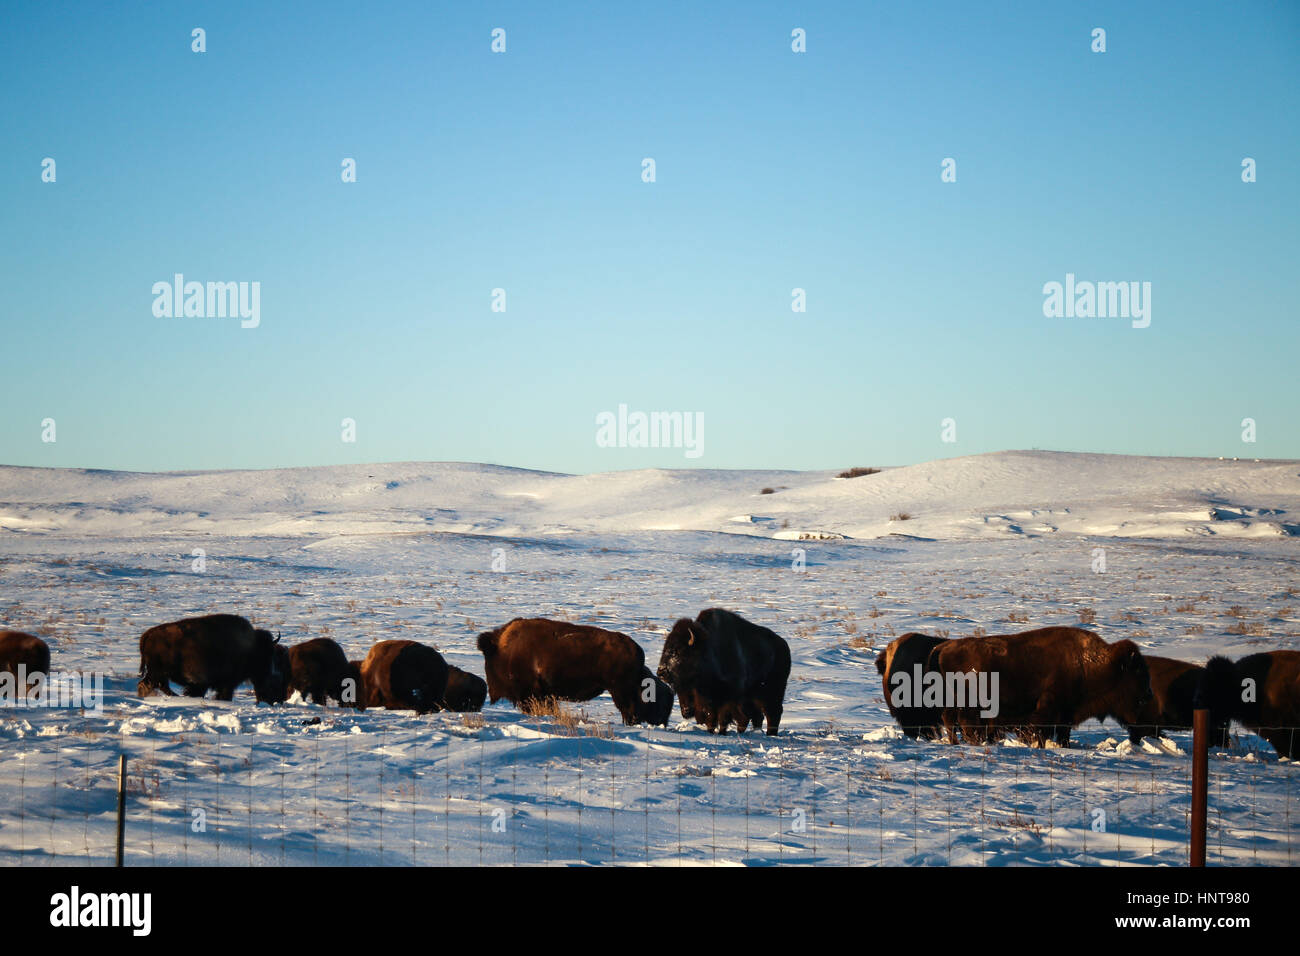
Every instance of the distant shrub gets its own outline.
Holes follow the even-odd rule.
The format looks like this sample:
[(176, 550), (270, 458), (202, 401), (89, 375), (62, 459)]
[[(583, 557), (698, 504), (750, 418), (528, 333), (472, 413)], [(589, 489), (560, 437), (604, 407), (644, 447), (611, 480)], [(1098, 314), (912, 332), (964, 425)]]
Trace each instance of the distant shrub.
[(764, 487), (759, 493), (763, 495), (773, 494), (775, 491), (775, 489), (768, 487)]
[(844, 479), (857, 477), (875, 474), (881, 471), (877, 468), (870, 468), (854, 467), (838, 474), (836, 477)]
[(913, 516), (908, 512), (899, 512), (890, 516), (890, 521), (903, 521), (910, 520)]

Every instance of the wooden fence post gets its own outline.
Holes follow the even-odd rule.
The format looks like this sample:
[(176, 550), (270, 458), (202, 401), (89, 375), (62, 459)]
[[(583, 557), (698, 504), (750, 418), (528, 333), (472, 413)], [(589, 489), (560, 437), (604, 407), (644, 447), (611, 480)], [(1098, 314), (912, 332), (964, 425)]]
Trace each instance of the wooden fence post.
[(126, 780), (127, 757), (122, 753), (119, 757), (118, 774), (116, 850), (116, 867), (124, 867), (124, 843)]

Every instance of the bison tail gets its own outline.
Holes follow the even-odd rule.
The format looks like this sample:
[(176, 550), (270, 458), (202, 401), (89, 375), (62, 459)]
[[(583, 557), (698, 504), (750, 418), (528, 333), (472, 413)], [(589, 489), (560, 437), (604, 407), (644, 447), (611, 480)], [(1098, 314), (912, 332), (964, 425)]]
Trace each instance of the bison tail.
[(1236, 710), (1235, 703), (1239, 698), (1239, 693), (1235, 663), (1223, 656), (1214, 656), (1208, 660), (1194, 692), (1194, 707), (1224, 712), (1224, 716), (1232, 716)]

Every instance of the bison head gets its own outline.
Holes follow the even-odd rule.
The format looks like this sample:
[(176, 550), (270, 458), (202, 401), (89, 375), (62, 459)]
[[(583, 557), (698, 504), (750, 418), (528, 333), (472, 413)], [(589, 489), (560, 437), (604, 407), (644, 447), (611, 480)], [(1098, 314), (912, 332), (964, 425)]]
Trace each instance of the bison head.
[(1114, 668), (1113, 694), (1117, 703), (1115, 712), (1128, 711), (1138, 714), (1151, 703), (1153, 698), (1147, 665), (1137, 645), (1132, 640), (1124, 640), (1112, 645), (1112, 660)]
[(696, 717), (695, 696), (707, 632), (696, 622), (683, 617), (677, 621), (666, 639), (657, 671), (657, 676), (671, 686), (676, 693), (684, 720)]
[(659, 677), (679, 691), (685, 687), (694, 686), (706, 633), (695, 621), (684, 618), (678, 620), (666, 638), (657, 672)]
[(674, 692), (672, 687), (661, 678), (651, 673), (648, 668), (643, 668), (635, 711), (638, 721), (653, 725), (667, 725), (670, 719), (674, 702)]
[(290, 676), (290, 667), (288, 650), (279, 644), (280, 638), (265, 630), (258, 629), (254, 631), (255, 638), (252, 681), (256, 699), (260, 703), (282, 703), (287, 699)]

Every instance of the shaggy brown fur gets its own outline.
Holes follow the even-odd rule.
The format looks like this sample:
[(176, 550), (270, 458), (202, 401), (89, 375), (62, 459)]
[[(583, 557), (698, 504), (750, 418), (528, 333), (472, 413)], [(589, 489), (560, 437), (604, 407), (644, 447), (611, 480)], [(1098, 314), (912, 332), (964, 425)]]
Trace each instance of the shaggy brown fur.
[(992, 718), (979, 717), (979, 706), (945, 707), (941, 718), (953, 743), (958, 726), (967, 742), (981, 743), (1009, 730), (1044, 748), (1050, 735), (1062, 746), (1068, 746), (1071, 729), (1089, 718), (1099, 719), (1145, 705), (1152, 695), (1146, 666), (1137, 644), (1127, 639), (1111, 645), (1089, 631), (1071, 627), (1048, 627), (1007, 636), (975, 637), (949, 641), (934, 648), (927, 666), (943, 675), (979, 672), (999, 674), (998, 715)]
[(1198, 703), (1211, 709), (1211, 721), (1234, 719), (1269, 742), (1279, 755), (1300, 760), (1300, 651), (1273, 651), (1249, 655), (1235, 662), (1223, 657), (1213, 657), (1207, 663), (1198, 692)]
[(1131, 743), (1137, 746), (1145, 736), (1159, 736), (1167, 730), (1186, 730), (1192, 727), (1195, 691), (1204, 672), (1204, 667), (1192, 663), (1158, 656), (1144, 655), (1149, 674), (1152, 696), (1145, 706), (1139, 707), (1134, 703), (1129, 711), (1111, 715), (1128, 729)]
[(361, 671), (363, 661), (349, 660), (347, 673), (342, 688), (341, 705), (362, 710), (366, 709), (367, 704), (364, 682)]
[(447, 682), (448, 668), (443, 658), (434, 648), (408, 640), (385, 640), (374, 645), (361, 665), (361, 675), (365, 690), (365, 707), (383, 707), (390, 710), (412, 710), (422, 714), (440, 709)]
[(310, 699), (317, 704), (324, 705), (328, 697), (341, 702), (343, 698), (343, 681), (351, 675), (346, 655), (336, 642), (328, 638), (315, 638), (288, 648), (288, 692), (297, 691), (304, 700)]
[(35, 673), (48, 674), (50, 661), (50, 651), (48, 645), (40, 638), (23, 632), (8, 630), (0, 630), (0, 672), (8, 672), (18, 679), (20, 664), (28, 677), (22, 692), (26, 693), (30, 688), (32, 682), (30, 676)]
[(683, 717), (702, 723), (712, 732), (725, 734), (733, 722), (742, 734), (749, 724), (760, 730), (766, 718), (768, 735), (777, 735), (783, 710), (783, 699), (791, 665), (789, 645), (775, 633), (725, 609), (713, 608), (702, 611), (694, 621), (684, 618), (677, 621), (666, 640), (657, 675), (673, 687), (681, 700)]
[(652, 675), (644, 665), (644, 651), (627, 635), (595, 627), (534, 618), (513, 620), (502, 627), (480, 635), (477, 643), (484, 656), (488, 693), (492, 702), (507, 698), (518, 707), (528, 700), (542, 700), (549, 697), (573, 701), (591, 700), (608, 690), (626, 725), (645, 722), (666, 724), (674, 701), (672, 689)]
[(449, 666), (448, 678), (442, 702), (443, 709), (459, 712), (475, 712), (481, 710), (486, 699), (487, 687), (486, 683), (482, 678), (454, 666)]
[(882, 679), (886, 704), (891, 714), (906, 734), (914, 738), (922, 736), (936, 740), (942, 733), (941, 709), (918, 706), (896, 706), (893, 701), (893, 693), (898, 687), (889, 680), (896, 673), (907, 673), (910, 679), (914, 678), (916, 665), (921, 665), (923, 675), (929, 658), (934, 648), (948, 639), (912, 632), (896, 638), (876, 657), (876, 668)]
[(230, 701), (240, 683), (252, 681), (258, 701), (283, 701), (282, 657), (276, 653), (278, 639), (266, 630), (255, 629), (245, 617), (228, 614), (216, 614), (182, 620), (149, 628), (140, 638), (141, 667), (138, 695), (144, 697), (156, 692), (172, 696), (171, 682), (182, 685), (185, 695), (201, 697), (214, 688), (218, 699)]

